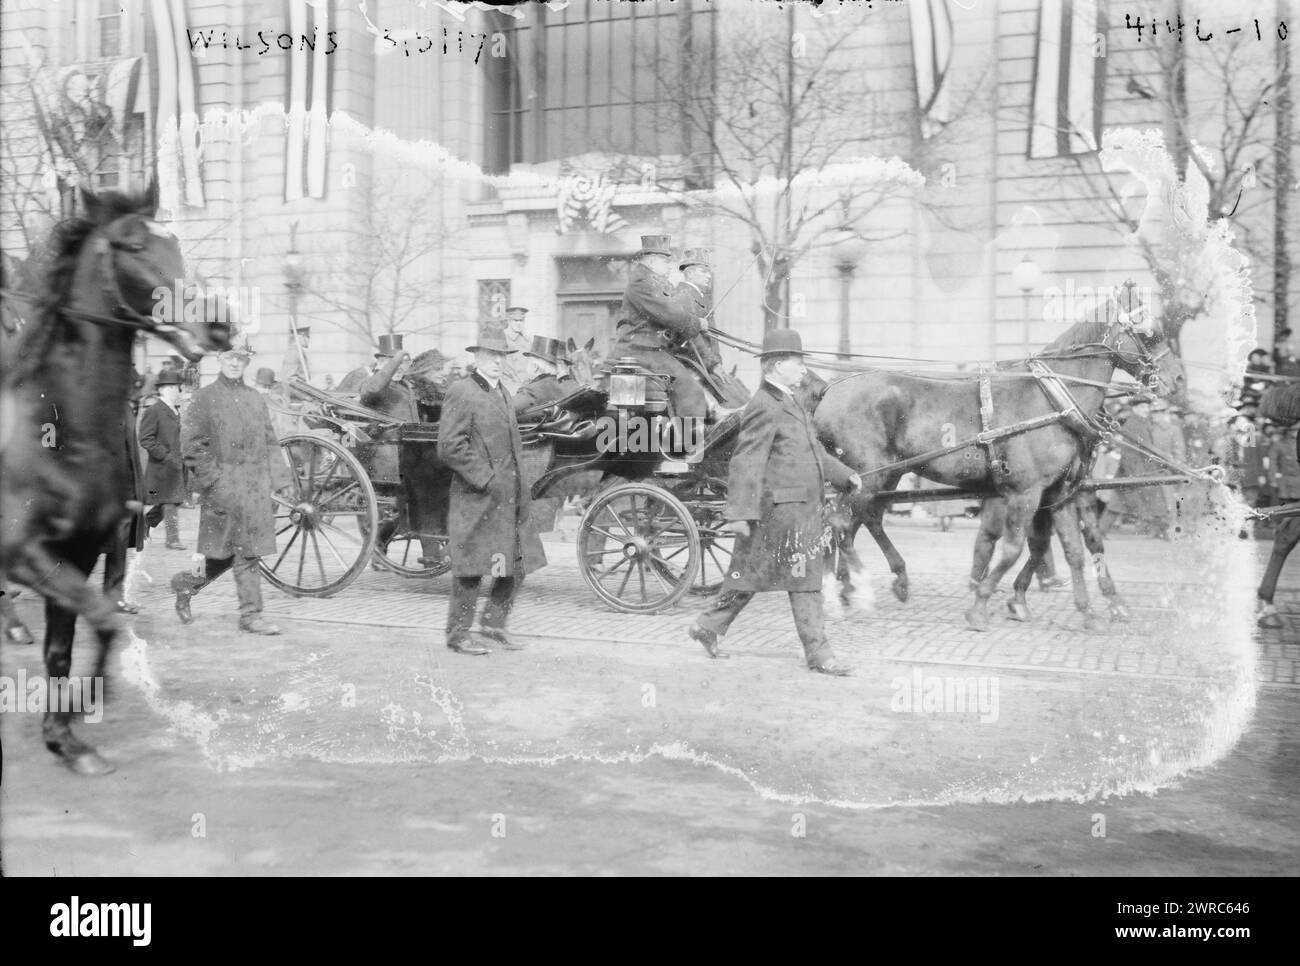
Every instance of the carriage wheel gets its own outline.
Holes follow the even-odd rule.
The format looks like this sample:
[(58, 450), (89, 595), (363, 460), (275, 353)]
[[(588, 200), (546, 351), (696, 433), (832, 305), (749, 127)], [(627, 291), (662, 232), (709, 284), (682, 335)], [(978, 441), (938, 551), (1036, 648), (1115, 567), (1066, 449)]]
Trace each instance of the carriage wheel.
[(691, 587), (699, 567), (700, 537), (688, 507), (667, 491), (653, 485), (630, 483), (608, 488), (595, 497), (580, 522), (578, 538), (579, 565), (585, 582), (599, 598), (621, 611), (636, 613), (656, 613), (676, 603)]
[(724, 578), (730, 569), (734, 550), (735, 534), (721, 529), (725, 522), (723, 507), (719, 505), (697, 510), (696, 520), (701, 542), (701, 559), (698, 575), (689, 592), (694, 595), (713, 595), (721, 589)]
[[(385, 546), (376, 546), (373, 555), (374, 564), (405, 577), (436, 577), (448, 572), (452, 566), (447, 551), (448, 538), (444, 536), (433, 536), (399, 528), (392, 535)], [(425, 542), (429, 545), (426, 552)]]
[(295, 482), (273, 493), (277, 554), (262, 558), (261, 572), (274, 586), (294, 596), (327, 597), (346, 587), (364, 570), (372, 554), (378, 522), (378, 506), (374, 488), (357, 459), (337, 442), (317, 436), (296, 435), (281, 439), (281, 450)]

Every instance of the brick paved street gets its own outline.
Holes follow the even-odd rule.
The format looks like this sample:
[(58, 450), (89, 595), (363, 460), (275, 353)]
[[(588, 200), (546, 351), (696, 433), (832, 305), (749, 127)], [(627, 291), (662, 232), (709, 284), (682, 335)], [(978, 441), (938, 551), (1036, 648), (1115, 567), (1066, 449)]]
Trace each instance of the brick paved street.
[[(1125, 534), (1109, 541), (1109, 564), (1133, 617), (1087, 635), (1067, 591), (1029, 592), (1034, 624), (1009, 622), (998, 596), (989, 633), (967, 631), (965, 578), (973, 531), (895, 520), (890, 531), (912, 569), (913, 597), (904, 605), (889, 595), (889, 574), (865, 535), (860, 544), (876, 597), (873, 611), (833, 616), (827, 625), (842, 658), (858, 668), (854, 679), (825, 679), (804, 671), (783, 595), (761, 595), (726, 641), (736, 659), (713, 663), (681, 632), (700, 601), (652, 617), (611, 612), (592, 597), (577, 574), (572, 542), (548, 541), (549, 567), (527, 581), (514, 624), (529, 650), (467, 659), (443, 647), (447, 578), (419, 582), (370, 571), (333, 600), (291, 599), (267, 589), (268, 613), (286, 628), (280, 639), (235, 633), (233, 588), (224, 581), (195, 599), (195, 625), (178, 625), (164, 583), (189, 557), (149, 548), (132, 586), (142, 608), (103, 724), (82, 728), (120, 768), (106, 780), (88, 783), (65, 774), (40, 747), (38, 715), (5, 715), (4, 858), (10, 872), (321, 873), (647, 871), (790, 871), (1272, 874), (1300, 871), (1295, 730), (1300, 721), (1295, 675), (1300, 572), (1289, 566), (1278, 602), (1294, 623), (1280, 634), (1252, 634), (1255, 567), (1268, 545), (1239, 540), (1160, 542)], [(951, 707), (923, 703), (932, 685), (970, 684), (970, 703)], [(0, 670), (38, 672), (39, 650), (8, 648)], [(1087, 829), (1100, 808), (1124, 834), (1099, 843)], [(484, 830), (506, 815), (514, 838), (499, 843)], [(809, 840), (792, 842), (791, 821), (812, 823)], [(191, 834), (195, 814), (209, 823), (203, 840)], [(38, 624), (34, 602), (23, 599), (21, 612)]]

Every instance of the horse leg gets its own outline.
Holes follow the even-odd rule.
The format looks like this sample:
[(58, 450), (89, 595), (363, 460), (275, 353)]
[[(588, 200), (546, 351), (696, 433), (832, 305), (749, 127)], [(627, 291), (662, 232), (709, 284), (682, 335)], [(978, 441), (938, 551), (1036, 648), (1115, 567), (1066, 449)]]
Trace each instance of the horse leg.
[[(894, 578), (892, 590), (898, 600), (905, 603), (909, 596), (909, 579), (904, 560), (885, 532), (883, 525), (884, 516), (887, 504), (877, 499), (870, 499), (862, 510), (861, 519), (886, 559)], [(901, 478), (900, 474), (885, 480), (882, 490), (893, 490)]]
[(1106, 563), (1104, 543), (1098, 520), (1096, 502), (1081, 494), (1074, 501), (1083, 543), (1092, 562), (1097, 577), (1100, 590), (1105, 598), (1112, 620), (1123, 621), (1129, 619), (1130, 613), (1125, 603), (1118, 593), (1117, 588)]
[(861, 571), (863, 567), (860, 557), (856, 554), (855, 541), (857, 533), (861, 526), (861, 522), (854, 514), (845, 526), (835, 526), (835, 577), (839, 585), (839, 598), (842, 605), (847, 608), (852, 606), (856, 596), (857, 589), (853, 581), (853, 574)]
[(1045, 509), (1039, 509), (1032, 516), (1027, 537), (1029, 556), (1027, 561), (1018, 574), (1013, 585), (1014, 597), (1006, 603), (1012, 620), (1027, 622), (1033, 620), (1027, 604), (1026, 593), (1035, 575), (1046, 556), (1050, 545), (1052, 512)]
[(1004, 523), (1004, 505), (998, 497), (985, 500), (980, 513), (980, 523), (975, 542), (968, 590), (975, 590), (986, 575), (999, 535)]
[[(71, 665), (71, 655), (77, 615), (84, 616), (93, 627), (99, 639), (100, 651), (96, 675), (102, 681), (108, 650), (122, 623), (122, 618), (111, 602), (89, 586), (86, 571), (94, 556), (84, 561), (74, 562), (55, 555), (39, 545), (34, 544), (23, 548), (10, 563), (9, 572), (15, 579), (46, 597), (45, 665), (48, 679), (64, 688)], [(47, 747), (56, 754), (74, 771), (83, 775), (106, 774), (114, 769), (96, 753), (93, 747), (74, 736), (70, 727), (71, 711), (51, 708), (47, 710), (43, 724), (43, 735)]]
[(1006, 516), (1003, 532), (1001, 557), (981, 582), (975, 593), (976, 597), (972, 606), (966, 613), (968, 624), (973, 629), (983, 631), (989, 628), (988, 601), (1003, 576), (1015, 563), (1024, 547), (1027, 531), (1032, 517), (1041, 502), (1042, 487), (1034, 487), (1029, 490), (1006, 497)]
[[(1053, 512), (1053, 522), (1071, 572), (1072, 588), (1076, 607), (1084, 616), (1084, 629), (1091, 632), (1100, 629), (1100, 622), (1090, 600), (1084, 574), (1085, 557), (1084, 538), (1080, 530), (1080, 511), (1076, 502), (1070, 499)], [(1101, 565), (1104, 569), (1104, 554)], [(1094, 561), (1099, 558), (1094, 554)]]
[(29, 645), (33, 643), (34, 639), (30, 631), (17, 615), (13, 602), (16, 593), (7, 592), (2, 582), (0, 582), (0, 638), (7, 640), (17, 645)]
[(1257, 598), (1260, 605), (1258, 623), (1261, 628), (1280, 629), (1286, 625), (1274, 606), (1274, 597), (1277, 583), (1286, 560), (1300, 539), (1300, 517), (1289, 517), (1280, 521), (1274, 536), (1270, 558), (1260, 585), (1257, 590)]

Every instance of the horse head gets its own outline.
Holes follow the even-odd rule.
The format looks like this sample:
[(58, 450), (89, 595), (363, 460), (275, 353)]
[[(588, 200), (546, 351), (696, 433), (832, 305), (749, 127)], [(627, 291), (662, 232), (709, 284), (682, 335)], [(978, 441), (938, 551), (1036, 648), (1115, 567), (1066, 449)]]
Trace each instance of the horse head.
[(1186, 381), (1185, 371), (1181, 360), (1173, 351), (1167, 340), (1163, 325), (1143, 302), (1131, 313), (1120, 311), (1108, 328), (1103, 340), (1111, 350), (1117, 367), (1130, 374), (1149, 391), (1158, 396), (1180, 399), (1185, 391)]
[[(178, 238), (156, 219), (157, 189), (152, 185), (143, 195), (133, 197), (114, 192), (97, 195), (82, 189), (85, 222), (89, 232), (81, 251), (82, 264), (74, 279), (97, 281), (111, 307), (113, 318), (167, 342), (189, 361), (197, 361), (206, 352), (229, 348), (235, 319), (226, 298), (207, 293), (199, 285), (185, 283), (185, 266)], [(91, 257), (96, 261), (92, 273), (83, 262)], [(94, 304), (94, 298), (83, 298), (82, 304)], [(110, 321), (101, 317), (94, 321)]]
[(803, 377), (798, 385), (794, 386), (794, 395), (806, 411), (811, 414), (815, 411), (830, 383), (813, 370), (805, 369)]
[(593, 350), (595, 342), (594, 337), (582, 346), (578, 346), (572, 338), (567, 339), (567, 354), (568, 362), (573, 379), (581, 386), (591, 386), (595, 385)]

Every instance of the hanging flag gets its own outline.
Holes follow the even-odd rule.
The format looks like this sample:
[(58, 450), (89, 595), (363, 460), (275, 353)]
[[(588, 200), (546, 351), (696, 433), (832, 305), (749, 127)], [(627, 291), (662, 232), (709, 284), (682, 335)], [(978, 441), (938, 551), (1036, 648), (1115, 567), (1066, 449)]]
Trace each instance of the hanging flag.
[(1106, 70), (1105, 43), (1106, 22), (1103, 6), (1094, 0), (1041, 0), (1034, 68), (1027, 157), (1031, 159), (1062, 157), (1096, 152), (1100, 144)]
[(304, 197), (323, 198), (325, 194), (328, 152), (328, 124), (331, 88), (331, 60), (327, 54), (332, 47), (328, 40), (334, 13), (332, 0), (287, 0), (289, 31), (294, 38), (301, 38), (296, 48), (288, 53), (288, 70), (285, 109), (287, 125), (284, 190), (285, 202), (294, 201)]
[(915, 75), (922, 135), (928, 138), (939, 132), (951, 119), (947, 76), (953, 52), (953, 28), (947, 0), (911, 0), (909, 8)]
[(176, 209), (182, 204), (197, 207), (204, 206), (197, 95), (196, 69), (190, 48), (185, 0), (150, 0), (153, 52), (159, 79), (154, 115), (157, 146), (157, 171), (162, 207)]
[(113, 63), (101, 77), (101, 99), (111, 112), (114, 136), (120, 145), (126, 145), (126, 129), (129, 118), (137, 109), (143, 58), (133, 57)]

